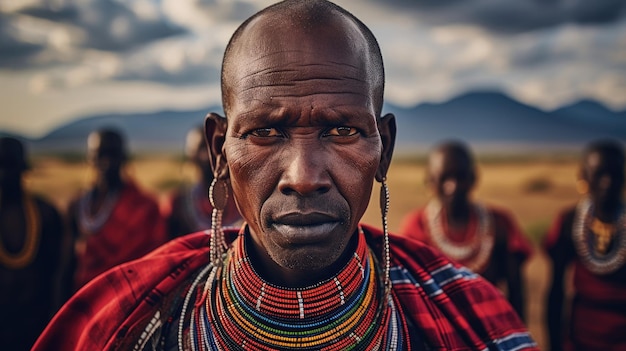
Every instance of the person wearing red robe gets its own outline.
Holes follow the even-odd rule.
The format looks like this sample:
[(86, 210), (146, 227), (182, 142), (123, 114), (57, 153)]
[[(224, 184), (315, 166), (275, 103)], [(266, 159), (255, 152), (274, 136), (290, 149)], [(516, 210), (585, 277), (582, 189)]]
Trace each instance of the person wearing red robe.
[(127, 158), (123, 137), (117, 130), (103, 129), (90, 134), (88, 140), (88, 161), (95, 170), (96, 179), (92, 188), (70, 203), (68, 211), (69, 222), (75, 241), (74, 290), (77, 290), (94, 277), (117, 265), (141, 257), (167, 241), (165, 222), (160, 212), (157, 201), (151, 196), (142, 191), (132, 180), (122, 176), (122, 169)]
[(439, 144), (430, 155), (427, 170), (427, 184), (435, 195), (425, 207), (416, 210), (406, 215), (400, 227), (400, 235), (416, 239), (436, 248), (448, 257), (466, 266), (495, 285), (505, 283), (508, 299), (521, 317), (525, 317), (525, 304), (522, 268), (524, 263), (532, 253), (532, 246), (514, 219), (512, 214), (506, 210), (471, 201), (470, 194), (476, 183), (475, 162), (468, 147), (462, 142), (450, 141)]
[[(395, 116), (382, 113), (384, 73), (380, 49), (371, 31), (349, 12), (325, 0), (289, 0), (269, 6), (241, 24), (229, 42), (223, 59), (222, 98), (227, 119), (211, 112), (204, 123), (215, 176), (209, 193), (216, 212), (211, 231), (179, 237), (141, 259), (117, 267), (89, 283), (57, 315), (35, 345), (34, 351), (57, 349), (70, 350), (358, 350), (537, 350), (536, 344), (508, 302), (490, 283), (418, 242), (389, 234), (386, 226), (390, 196), (385, 185), (396, 133)], [(381, 231), (359, 223), (369, 203), (375, 180), (381, 183)], [(239, 231), (219, 226), (225, 208), (230, 188), (246, 223)]]
[[(213, 178), (213, 174), (205, 141), (203, 127), (198, 127), (190, 130), (187, 134), (185, 145), (185, 156), (198, 172), (198, 180), (195, 184), (182, 186), (166, 196), (160, 203), (162, 213), (167, 223), (168, 234), (171, 239), (179, 236), (204, 230), (211, 229), (213, 207), (208, 199), (208, 190)], [(233, 197), (230, 195), (227, 207), (223, 212), (222, 225), (235, 227), (241, 224), (242, 220)]]
[[(626, 350), (626, 210), (623, 199), (625, 157), (622, 144), (601, 139), (588, 145), (583, 153), (577, 188), (584, 195), (576, 206), (563, 210), (555, 219), (544, 241), (544, 246), (552, 263), (551, 280), (547, 302), (546, 315), (551, 350)], [(566, 286), (571, 285), (566, 272), (573, 266), (573, 300), (566, 299)]]
[(3, 351), (20, 351), (29, 349), (50, 320), (69, 292), (69, 287), (61, 286), (58, 282), (63, 274), (64, 263), (63, 254), (67, 253), (63, 245), (68, 243), (60, 214), (52, 204), (27, 190), (23, 183), (23, 177), (30, 167), (27, 162), (25, 148), (21, 141), (10, 137), (1, 137), (0, 142), (0, 310), (2, 314), (0, 321), (0, 343)]

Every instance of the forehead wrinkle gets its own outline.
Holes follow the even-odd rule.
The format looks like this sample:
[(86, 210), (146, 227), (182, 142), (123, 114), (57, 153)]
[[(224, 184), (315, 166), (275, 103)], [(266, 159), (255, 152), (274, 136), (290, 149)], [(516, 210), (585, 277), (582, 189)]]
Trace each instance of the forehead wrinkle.
[[(260, 59), (256, 59), (248, 63), (242, 64), (244, 73), (234, 81), (239, 82), (247, 80), (245, 79), (253, 78), (259, 75), (290, 74), (290, 73), (300, 75), (304, 73), (311, 76), (317, 75), (321, 77), (328, 76), (329, 79), (339, 79), (344, 78), (364, 82), (368, 80), (363, 78), (367, 71), (360, 65), (330, 60), (323, 62), (312, 62), (302, 63), (302, 57), (296, 57), (293, 61), (287, 62), (276, 62), (269, 61), (266, 67), (255, 69), (254, 68), (246, 69), (246, 67), (257, 66), (252, 64)], [(326, 69), (321, 71), (313, 70), (310, 72), (302, 72), (302, 68), (315, 68), (317, 67)], [(264, 57), (275, 55), (272, 54)]]
[[(312, 110), (307, 106), (293, 108), (285, 107), (272, 103), (259, 102), (264, 106), (258, 107), (253, 107), (246, 111), (241, 112), (238, 116), (235, 128), (247, 122), (255, 123), (263, 120), (262, 124), (268, 126), (277, 126), (281, 125), (288, 126), (294, 125), (311, 126), (335, 126), (347, 124), (352, 126), (363, 125), (363, 121), (369, 120), (376, 122), (371, 112), (366, 110), (350, 111), (345, 110), (344, 106), (322, 107), (316, 108)], [(360, 122), (351, 121), (351, 116), (356, 115)], [(266, 113), (263, 108), (268, 108)], [(348, 104), (347, 107), (352, 107)], [(374, 130), (376, 124), (374, 123)], [(369, 122), (364, 123), (369, 124)]]

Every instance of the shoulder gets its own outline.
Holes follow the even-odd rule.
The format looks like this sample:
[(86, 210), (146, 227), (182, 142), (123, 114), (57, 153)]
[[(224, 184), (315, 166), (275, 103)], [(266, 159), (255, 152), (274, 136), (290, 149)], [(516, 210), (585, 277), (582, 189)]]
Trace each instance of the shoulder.
[(120, 332), (126, 332), (133, 327), (142, 323), (153, 316), (155, 306), (159, 306), (168, 296), (185, 284), (195, 274), (208, 264), (208, 248), (209, 236), (204, 233), (195, 233), (171, 241), (141, 258), (115, 267), (94, 279), (74, 295), (57, 313), (40, 337), (33, 350), (72, 349), (105, 349)]
[(501, 206), (487, 205), (486, 207), (488, 211), (497, 225), (509, 227), (517, 227), (517, 220), (515, 214), (509, 209)]
[(485, 349), (496, 346), (503, 349), (536, 350), (536, 345), (523, 323), (510, 304), (498, 290), (479, 275), (456, 263), (451, 261), (436, 250), (417, 241), (390, 235), (392, 254), (392, 268), (390, 272), (394, 290), (398, 296), (403, 309), (419, 328), (425, 329), (429, 343), (443, 349), (459, 349), (469, 346), (473, 349)]
[(57, 208), (50, 202), (46, 199), (41, 196), (37, 195), (33, 195), (33, 199), (37, 207), (42, 213), (42, 215), (46, 215), (59, 216), (59, 212)]
[(83, 197), (85, 197), (88, 191), (82, 190), (75, 192), (71, 198), (70, 199), (67, 206), (67, 212), (70, 214), (77, 210), (78, 207), (80, 202)]
[(490, 205), (486, 205), (486, 207), (490, 214), (496, 218), (501, 219), (511, 220), (515, 217), (514, 216), (513, 212), (509, 209), (501, 206)]
[(559, 245), (565, 242), (567, 234), (570, 232), (573, 224), (576, 213), (576, 206), (575, 205), (566, 208), (560, 211), (555, 217), (551, 224), (545, 237), (544, 236), (543, 245), (548, 251)]
[(159, 209), (158, 203), (156, 197), (146, 191), (140, 187), (133, 181), (128, 181), (125, 185), (121, 193), (120, 197), (126, 201), (133, 202), (134, 206), (145, 206), (157, 210)]

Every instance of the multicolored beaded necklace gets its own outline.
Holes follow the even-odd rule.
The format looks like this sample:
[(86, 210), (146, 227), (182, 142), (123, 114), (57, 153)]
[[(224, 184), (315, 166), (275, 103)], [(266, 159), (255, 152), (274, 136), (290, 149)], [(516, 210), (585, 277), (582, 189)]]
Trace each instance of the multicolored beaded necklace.
[(575, 249), (585, 267), (590, 271), (596, 274), (603, 275), (612, 273), (623, 267), (626, 262), (626, 210), (623, 206), (616, 222), (615, 231), (610, 239), (610, 242), (604, 250), (599, 250), (595, 234), (590, 230), (593, 218), (593, 205), (591, 199), (585, 198), (577, 205), (572, 234)]
[(483, 205), (477, 204), (472, 205), (472, 211), (478, 215), (478, 224), (476, 230), (468, 239), (461, 242), (456, 242), (449, 238), (444, 231), (443, 226), (442, 206), (439, 201), (433, 200), (428, 203), (426, 210), (426, 214), (428, 227), (434, 245), (450, 258), (466, 266), (473, 271), (480, 273), (485, 267), (491, 255), (494, 245), (494, 230), (491, 217), (488, 211)]
[(251, 264), (245, 248), (245, 235), (240, 235), (227, 254), (222, 268), (216, 268), (210, 275), (205, 286), (204, 294), (199, 298), (191, 314), (190, 329), (191, 350), (280, 350), (303, 349), (326, 350), (400, 350), (409, 348), (401, 336), (406, 325), (392, 295), (385, 293), (383, 280), (376, 268), (375, 257), (368, 248), (364, 235), (360, 231), (357, 247), (353, 256), (343, 269), (334, 277), (307, 288), (283, 288), (264, 281), (255, 271)]

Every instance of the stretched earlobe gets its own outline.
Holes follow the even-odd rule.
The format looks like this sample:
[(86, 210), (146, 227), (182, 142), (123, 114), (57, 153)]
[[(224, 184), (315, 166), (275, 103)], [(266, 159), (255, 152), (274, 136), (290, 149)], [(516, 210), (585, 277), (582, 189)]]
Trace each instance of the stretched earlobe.
[(375, 177), (378, 182), (382, 182), (386, 177), (391, 161), (395, 144), (396, 132), (396, 126), (395, 117), (393, 114), (389, 113), (378, 119), (377, 123), (382, 143), (382, 151), (379, 166)]
[(227, 128), (227, 119), (216, 113), (209, 113), (205, 119), (205, 138), (210, 157), (211, 165), (215, 178), (226, 179), (229, 177), (225, 153), (223, 149), (225, 141)]

